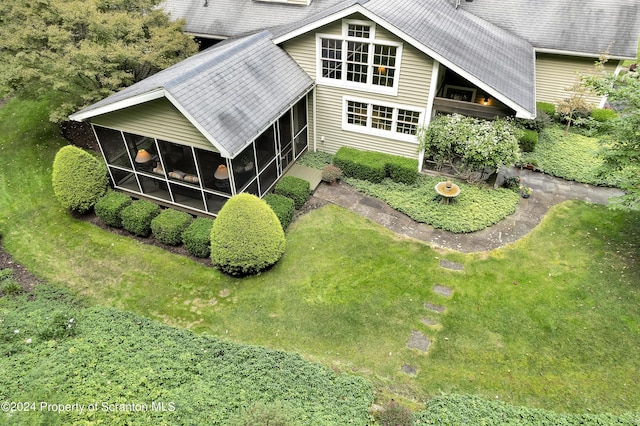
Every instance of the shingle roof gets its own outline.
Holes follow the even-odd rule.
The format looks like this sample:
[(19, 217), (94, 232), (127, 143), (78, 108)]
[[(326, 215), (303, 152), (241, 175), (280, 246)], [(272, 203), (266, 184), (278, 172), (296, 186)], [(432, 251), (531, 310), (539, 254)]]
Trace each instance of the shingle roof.
[(626, 58), (636, 58), (640, 29), (640, 2), (635, 0), (477, 0), (470, 2), (462, 0), (459, 7), (527, 39), (535, 48), (562, 51), (568, 51), (591, 54), (596, 57), (607, 49), (611, 42), (610, 54), (615, 57)]
[(197, 125), (223, 155), (233, 157), (238, 153), (270, 123), (277, 118), (295, 101), (313, 85), (313, 80), (281, 49), (273, 44), (270, 34), (266, 31), (254, 35), (222, 43), (177, 64), (121, 91), (71, 116), (92, 117), (92, 112), (101, 113), (108, 106), (118, 109), (118, 103), (162, 89), (166, 95), (193, 123)]
[(345, 0), (313, 0), (309, 6), (296, 5), (250, 0), (207, 0), (208, 6), (204, 6), (206, 0), (165, 0), (161, 5), (170, 15), (172, 19), (186, 19), (184, 30), (189, 33), (207, 35), (214, 37), (232, 37), (286, 24), (299, 21), (318, 12), (343, 2)]

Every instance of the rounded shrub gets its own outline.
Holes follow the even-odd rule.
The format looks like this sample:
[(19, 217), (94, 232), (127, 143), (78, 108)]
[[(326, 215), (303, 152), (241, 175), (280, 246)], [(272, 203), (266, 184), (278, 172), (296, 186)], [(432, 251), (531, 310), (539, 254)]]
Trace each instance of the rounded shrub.
[(556, 111), (556, 107), (553, 103), (545, 102), (536, 102), (536, 108), (538, 112), (541, 112), (546, 114), (552, 117), (555, 115)]
[(152, 202), (145, 200), (136, 200), (122, 210), (121, 215), (122, 225), (124, 229), (135, 235), (146, 237), (151, 233), (151, 221), (160, 214), (160, 207)]
[(154, 237), (159, 241), (168, 245), (180, 245), (182, 242), (182, 235), (193, 220), (190, 214), (173, 209), (170, 208), (163, 211), (151, 221), (151, 229)]
[(182, 240), (185, 248), (191, 255), (202, 258), (205, 258), (209, 256), (211, 252), (211, 232), (214, 220), (209, 218), (199, 217), (194, 220), (185, 230), (182, 235)]
[(85, 213), (92, 209), (96, 203), (106, 193), (108, 184), (106, 166), (94, 156), (78, 147), (69, 145), (61, 148), (57, 153), (53, 162), (52, 181), (54, 194), (65, 208), (80, 213)]
[(278, 218), (284, 231), (285, 231), (293, 219), (295, 211), (295, 206), (293, 200), (287, 197), (277, 194), (268, 194), (263, 198), (269, 206), (274, 212)]
[(310, 184), (307, 180), (291, 176), (285, 176), (277, 183), (274, 189), (274, 193), (293, 199), (296, 209), (300, 209), (311, 195)]
[(618, 114), (615, 110), (609, 109), (597, 108), (593, 108), (590, 113), (591, 118), (601, 123), (605, 123), (609, 121), (615, 120), (618, 116)]
[(284, 252), (286, 242), (283, 229), (276, 215), (266, 202), (251, 194), (241, 193), (228, 200), (222, 208), (213, 224), (211, 238), (211, 256), (213, 264), (222, 271), (231, 275), (240, 276), (255, 274), (272, 266), (278, 261)]
[(123, 193), (114, 191), (108, 191), (103, 197), (98, 200), (94, 207), (95, 212), (98, 217), (105, 224), (112, 227), (120, 228), (122, 227), (121, 212), (124, 208), (131, 204), (132, 200), (129, 196)]

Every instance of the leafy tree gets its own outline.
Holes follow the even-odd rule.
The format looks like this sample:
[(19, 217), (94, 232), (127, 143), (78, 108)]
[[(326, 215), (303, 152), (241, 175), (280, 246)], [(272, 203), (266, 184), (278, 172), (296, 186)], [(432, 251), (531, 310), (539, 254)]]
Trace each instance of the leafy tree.
[(70, 113), (107, 96), (197, 52), (197, 44), (181, 31), (182, 21), (171, 22), (166, 14), (157, 7), (160, 0), (17, 0), (0, 2), (0, 97), (19, 92), (23, 95), (35, 98), (46, 96), (52, 100), (50, 120), (56, 122), (64, 121)]
[(622, 182), (621, 187), (627, 194), (612, 201), (611, 207), (617, 209), (627, 209), (640, 210), (640, 75), (634, 67), (628, 72), (616, 75), (605, 71), (600, 66), (600, 72), (596, 75), (584, 77), (582, 82), (600, 95), (606, 95), (609, 101), (620, 113), (618, 117), (614, 122), (610, 134), (603, 139), (605, 143), (600, 153), (604, 160), (604, 165), (601, 172), (604, 175), (614, 175)]

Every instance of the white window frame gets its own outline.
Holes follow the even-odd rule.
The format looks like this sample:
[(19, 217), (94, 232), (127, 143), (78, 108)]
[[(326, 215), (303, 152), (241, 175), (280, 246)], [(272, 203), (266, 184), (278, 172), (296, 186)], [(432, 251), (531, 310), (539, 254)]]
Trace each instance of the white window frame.
[[(342, 97), (342, 129), (348, 131), (374, 136), (414, 143), (418, 143), (417, 136), (403, 133), (397, 132), (398, 118), (398, 113), (401, 109), (419, 113), (418, 123), (416, 125), (417, 129), (420, 125), (424, 117), (425, 109), (395, 103), (383, 102), (376, 100), (347, 96)], [(385, 107), (393, 108), (392, 126), (390, 130), (374, 128), (372, 124), (373, 116), (373, 105)], [(348, 120), (348, 102), (358, 102), (367, 104), (367, 117), (366, 126), (350, 124)]]
[[(342, 20), (342, 35), (316, 33), (316, 80), (318, 84), (357, 90), (365, 90), (369, 92), (396, 96), (398, 91), (403, 44), (399, 42), (376, 39), (376, 24), (370, 21), (352, 20)], [(394, 47), (396, 50), (393, 82), (393, 86), (373, 85), (375, 46), (377, 45)], [(368, 44), (367, 63), (367, 83), (354, 82), (347, 80), (347, 48), (349, 42), (356, 42)], [(322, 61), (322, 39), (328, 39), (341, 41), (341, 79), (336, 79), (323, 76)], [(359, 25), (365, 25), (370, 27), (369, 38), (348, 37), (348, 28), (350, 24)]]

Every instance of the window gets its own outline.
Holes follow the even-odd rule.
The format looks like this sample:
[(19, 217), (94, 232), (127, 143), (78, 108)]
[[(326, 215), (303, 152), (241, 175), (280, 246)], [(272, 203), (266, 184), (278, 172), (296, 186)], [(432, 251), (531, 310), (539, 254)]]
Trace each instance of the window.
[(407, 109), (401, 106), (387, 105), (360, 100), (345, 99), (345, 107), (344, 128), (350, 130), (410, 141), (415, 141), (415, 137), (422, 113), (418, 110)]
[(346, 22), (343, 28), (342, 37), (331, 35), (318, 35), (319, 57), (318, 73), (322, 82), (329, 84), (342, 84), (353, 87), (364, 87), (377, 88), (386, 93), (397, 91), (397, 77), (401, 51), (401, 44), (387, 41), (375, 40), (375, 24), (358, 21)]

